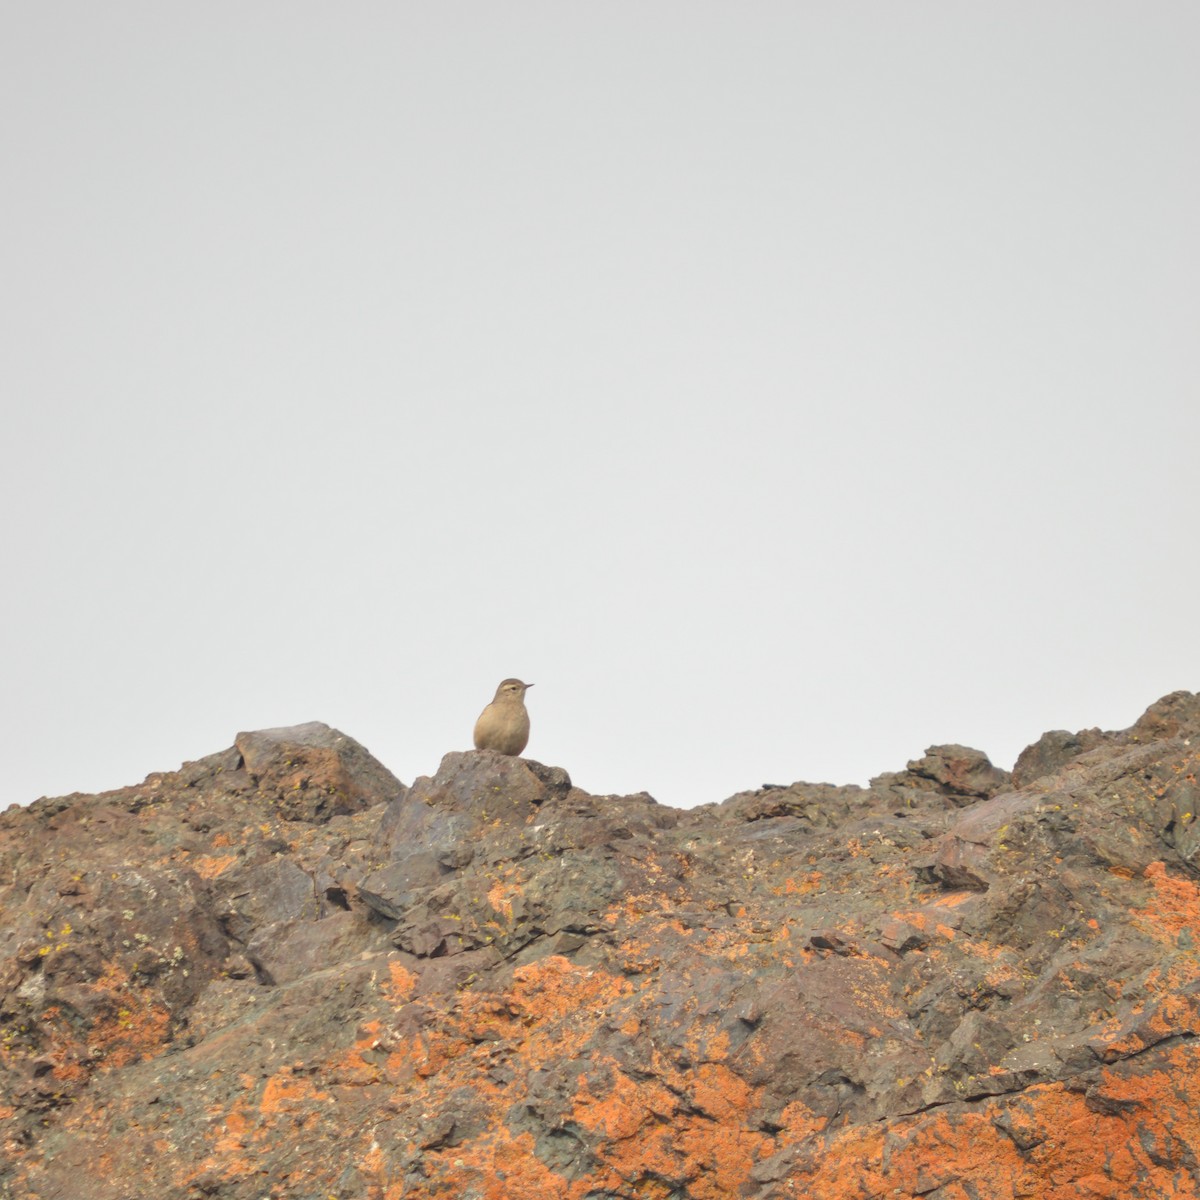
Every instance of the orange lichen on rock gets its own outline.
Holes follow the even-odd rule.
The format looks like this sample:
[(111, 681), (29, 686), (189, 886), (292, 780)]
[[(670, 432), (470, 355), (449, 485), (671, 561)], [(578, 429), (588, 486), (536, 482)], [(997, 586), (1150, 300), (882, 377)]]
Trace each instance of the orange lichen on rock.
[(1162, 1164), (1164, 1149), (1200, 1143), (1200, 1052), (1187, 1044), (1169, 1052), (1170, 1077), (1159, 1070), (1128, 1074), (1104, 1071), (1101, 1083), (1085, 1095), (1058, 1084), (1034, 1085), (1012, 1099), (997, 1099), (977, 1109), (957, 1105), (892, 1124), (886, 1133), (857, 1127), (829, 1135), (788, 1177), (778, 1195), (819, 1195), (824, 1200), (871, 1200), (879, 1195), (911, 1200), (935, 1191), (948, 1197), (988, 1196), (988, 1200), (1083, 1200), (1098, 1196), (1192, 1198), (1198, 1196), (1197, 1179)]
[(720, 1063), (707, 1062), (699, 1064), (690, 1080), (690, 1096), (692, 1104), (703, 1114), (718, 1121), (735, 1123), (744, 1119), (756, 1105), (757, 1099), (755, 1092), (742, 1078)]
[(381, 988), (392, 1004), (398, 1005), (406, 1002), (411, 996), (416, 986), (419, 977), (407, 968), (400, 961), (392, 959), (388, 964), (389, 980), (382, 984)]
[[(127, 971), (117, 963), (108, 963), (102, 975), (89, 988), (103, 997), (105, 1002), (98, 1010), (99, 1014), (87, 1035), (89, 1045), (101, 1053), (105, 1069), (115, 1069), (150, 1058), (160, 1052), (169, 1039), (171, 1015), (168, 1009), (145, 990), (132, 984)], [(73, 1037), (64, 1029), (64, 1037)]]
[(424, 1080), (434, 1077), (468, 1049), (469, 1043), (463, 1038), (450, 1036), (436, 1029), (425, 1035), (415, 1036), (405, 1040), (389, 1053), (387, 1061), (389, 1076), (400, 1081), (406, 1086), (412, 1077)]
[(208, 1106), (207, 1152), (185, 1175), (186, 1181), (205, 1176), (216, 1176), (222, 1179), (235, 1179), (251, 1173), (254, 1169), (253, 1144), (262, 1137), (261, 1123), (253, 1097), (253, 1088), (236, 1099), (229, 1108), (216, 1104)]
[(527, 1133), (512, 1134), (502, 1126), (497, 1126), (486, 1136), (448, 1150), (435, 1149), (428, 1152), (422, 1165), (428, 1181), (409, 1184), (399, 1193), (407, 1200), (429, 1200), (470, 1194), (481, 1200), (514, 1200), (519, 1197), (542, 1200), (581, 1200), (588, 1187), (586, 1182), (572, 1186), (564, 1177), (548, 1167), (537, 1157), (533, 1137)]
[(512, 920), (512, 899), (521, 895), (522, 891), (522, 884), (517, 880), (512, 880), (496, 880), (486, 894), (489, 905), (507, 920)]
[(595, 1152), (608, 1170), (624, 1181), (670, 1180), (688, 1186), (688, 1195), (701, 1200), (718, 1200), (736, 1194), (756, 1160), (775, 1150), (774, 1138), (747, 1128), (747, 1118), (757, 1102), (756, 1092), (729, 1070), (716, 1064), (702, 1064), (695, 1073), (673, 1072), (670, 1090), (655, 1081), (635, 1081), (614, 1067), (605, 1066), (581, 1078), (571, 1117), (578, 1126), (602, 1137)]
[(1179, 993), (1190, 995), (1194, 992), (1193, 986), (1200, 981), (1200, 960), (1194, 954), (1174, 956), (1164, 964), (1156, 967), (1147, 973), (1143, 984), (1148, 994), (1155, 996), (1172, 995)]
[(891, 919), (896, 922), (909, 924), (918, 930), (924, 931), (930, 923), (930, 917), (928, 913), (918, 909), (918, 910), (898, 912), (891, 914)]
[(672, 900), (666, 893), (659, 891), (653, 892), (648, 891), (635, 894), (629, 894), (622, 897), (619, 903), (609, 908), (604, 915), (604, 919), (611, 924), (623, 920), (632, 924), (639, 922), (648, 915), (670, 914), (673, 910)]
[(325, 1100), (329, 1098), (329, 1092), (321, 1089), (309, 1078), (296, 1075), (290, 1068), (285, 1068), (267, 1080), (263, 1087), (259, 1108), (260, 1113), (267, 1116), (306, 1104), (313, 1100)]
[(777, 893), (791, 895), (801, 895), (813, 892), (820, 888), (823, 877), (822, 873), (818, 871), (812, 871), (798, 880), (788, 877), (781, 888), (775, 889)]
[(648, 1123), (652, 1125), (659, 1119), (674, 1113), (678, 1102), (656, 1082), (645, 1088), (618, 1069), (610, 1068), (604, 1072), (603, 1088), (598, 1084), (599, 1072), (581, 1074), (571, 1116), (582, 1128), (600, 1134), (610, 1141), (618, 1141), (635, 1136)]
[(203, 855), (198, 855), (190, 859), (190, 867), (203, 879), (212, 879), (219, 876), (237, 861), (236, 855), (223, 855), (219, 856)]
[(849, 985), (845, 998), (852, 1002), (863, 1022), (863, 1029), (873, 1036), (877, 1035), (875, 1025), (881, 1019), (901, 1020), (905, 1015), (905, 1010), (894, 995), (891, 963), (875, 955), (864, 954), (855, 956), (851, 961), (853, 969), (849, 976)]
[(1189, 879), (1169, 874), (1163, 861), (1149, 863), (1142, 874), (1153, 885), (1155, 894), (1152, 903), (1142, 909), (1134, 909), (1131, 916), (1140, 926), (1164, 941), (1175, 942), (1183, 932), (1200, 939), (1200, 887)]
[(331, 1058), (325, 1065), (323, 1075), (330, 1085), (362, 1087), (382, 1080), (382, 1072), (377, 1062), (369, 1059), (381, 1045), (382, 1023), (379, 1019), (365, 1022), (359, 1027), (354, 1044), (346, 1048), (342, 1053)]
[(603, 970), (580, 967), (563, 956), (553, 955), (515, 969), (512, 976), (511, 1003), (524, 1015), (542, 1021), (555, 1021), (574, 1013), (592, 1011), (607, 1001), (631, 991), (633, 987), (624, 978)]
[(798, 1101), (794, 1101), (785, 1106), (779, 1120), (779, 1130), (778, 1137), (781, 1145), (785, 1146), (797, 1144), (824, 1130), (828, 1123), (828, 1119), (817, 1115), (806, 1105)]
[(224, 1115), (218, 1128), (213, 1147), (214, 1157), (223, 1160), (226, 1169), (240, 1174), (249, 1167), (248, 1162), (240, 1157), (250, 1138), (252, 1129), (252, 1121), (245, 1111), (235, 1110)]
[(767, 1134), (748, 1130), (738, 1122), (727, 1125), (700, 1120), (689, 1116), (679, 1122), (675, 1145), (683, 1160), (683, 1175), (689, 1182), (689, 1195), (699, 1200), (723, 1200), (738, 1193), (748, 1179), (755, 1163), (775, 1149), (774, 1139)]

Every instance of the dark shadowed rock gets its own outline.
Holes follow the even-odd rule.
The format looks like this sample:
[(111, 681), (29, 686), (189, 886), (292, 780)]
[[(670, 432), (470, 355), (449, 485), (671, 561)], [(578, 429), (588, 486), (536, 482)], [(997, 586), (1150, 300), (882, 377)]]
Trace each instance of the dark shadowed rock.
[(1200, 700), (1183, 692), (1160, 700), (1128, 731), (1048, 734), (1026, 750), (1010, 778), (978, 751), (946, 744), (864, 788), (804, 783), (767, 787), (682, 813), (643, 795), (591, 797), (558, 768), (486, 752), (451, 754), (407, 791), (354, 741), (319, 724), (238, 736), (237, 746), (110, 794), (50, 799), (0, 816), (0, 1200), (72, 1195), (84, 1200), (274, 1199), (721, 1200), (1016, 1197), (1195, 1197), (1200, 1166), (1200, 888), (1197, 827)]

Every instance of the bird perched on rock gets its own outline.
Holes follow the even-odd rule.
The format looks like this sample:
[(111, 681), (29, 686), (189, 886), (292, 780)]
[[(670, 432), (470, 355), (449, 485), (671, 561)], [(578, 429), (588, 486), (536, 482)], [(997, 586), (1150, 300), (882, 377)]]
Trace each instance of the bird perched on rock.
[(520, 754), (528, 742), (530, 727), (529, 717), (524, 704), (524, 692), (532, 685), (515, 678), (507, 678), (499, 684), (492, 702), (487, 705), (476, 722), (473, 733), (475, 748), (493, 750), (505, 755), (515, 756)]

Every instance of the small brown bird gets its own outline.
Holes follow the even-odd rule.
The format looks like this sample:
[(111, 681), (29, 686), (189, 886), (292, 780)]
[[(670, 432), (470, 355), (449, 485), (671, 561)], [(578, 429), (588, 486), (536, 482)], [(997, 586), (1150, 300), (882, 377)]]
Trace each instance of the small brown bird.
[(493, 750), (505, 755), (515, 756), (520, 754), (528, 742), (530, 727), (529, 717), (524, 704), (524, 693), (531, 685), (514, 678), (507, 678), (499, 684), (492, 702), (486, 706), (475, 724), (473, 737), (476, 748)]

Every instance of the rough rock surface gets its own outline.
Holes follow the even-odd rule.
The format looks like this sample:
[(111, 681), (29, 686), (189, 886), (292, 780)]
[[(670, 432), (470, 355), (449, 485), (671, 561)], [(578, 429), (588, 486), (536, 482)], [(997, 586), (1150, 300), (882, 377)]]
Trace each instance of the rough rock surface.
[(1011, 777), (968, 748), (942, 745), (868, 787), (772, 786), (687, 812), (662, 807), (647, 795), (594, 797), (574, 788), (564, 770), (485, 752), (446, 755), (435, 775), (403, 788), (353, 740), (318, 724), (238, 736), (236, 747), (114, 793), (44, 800), (0, 815), (0, 1198), (278, 1200), (607, 1200), (1088, 1198), (1200, 1196), (1200, 696), (1177, 692), (1156, 704), (1127, 732), (1048, 733), (1023, 753)]

